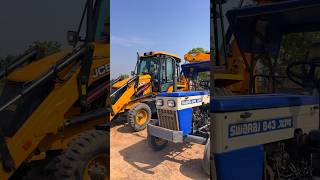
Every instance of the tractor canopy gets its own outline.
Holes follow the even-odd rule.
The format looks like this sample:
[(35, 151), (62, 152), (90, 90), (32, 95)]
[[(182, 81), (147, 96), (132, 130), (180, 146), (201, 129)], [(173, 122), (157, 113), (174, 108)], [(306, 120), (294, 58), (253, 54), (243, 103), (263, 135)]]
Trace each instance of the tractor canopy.
[(320, 0), (292, 0), (264, 5), (259, 5), (250, 7), (238, 8), (227, 11), (227, 17), (230, 24), (230, 29), (235, 36), (240, 49), (244, 52), (251, 53), (268, 53), (275, 57), (278, 55), (282, 38), (286, 34), (300, 32), (311, 32), (320, 30)]
[(209, 72), (210, 70), (210, 61), (203, 61), (201, 62), (189, 63), (181, 65), (181, 68), (182, 74), (189, 78), (194, 78), (192, 77), (197, 76), (198, 73), (203, 72)]

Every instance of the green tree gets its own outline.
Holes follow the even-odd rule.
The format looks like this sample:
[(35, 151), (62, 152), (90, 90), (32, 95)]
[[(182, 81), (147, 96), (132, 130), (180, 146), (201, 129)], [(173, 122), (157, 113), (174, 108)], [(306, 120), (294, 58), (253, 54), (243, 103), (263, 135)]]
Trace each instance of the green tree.
[[(301, 61), (306, 60), (307, 54), (312, 44), (320, 42), (320, 32), (309, 32), (305, 33), (296, 33), (288, 34), (283, 37), (278, 57), (273, 57), (269, 54), (260, 54), (256, 56), (262, 66), (257, 69), (259, 74), (269, 75), (269, 78), (264, 80), (269, 83), (268, 87), (271, 88), (271, 75), (273, 74), (282, 76), (286, 76), (286, 69), (288, 65), (296, 61)], [(293, 84), (286, 84), (282, 78), (276, 82), (276, 86), (282, 87), (293, 87)]]
[(56, 41), (35, 41), (28, 47), (31, 48), (35, 46), (37, 46), (40, 50), (40, 54), (39, 52), (38, 58), (42, 58), (49, 55), (60, 51), (61, 49), (61, 44)]
[[(29, 45), (28, 50), (36, 46), (38, 47), (40, 51), (37, 56), (36, 59), (39, 59), (49, 55), (60, 51), (61, 50), (61, 46), (58, 42), (54, 41), (36, 41)], [(0, 63), (1, 67), (5, 66), (11, 63), (20, 55), (7, 55), (7, 56), (0, 58)]]
[(129, 78), (129, 75), (127, 74), (122, 74), (119, 76), (122, 80), (123, 79)]
[(279, 64), (282, 65), (287, 65), (295, 61), (298, 61), (305, 60), (306, 56), (307, 51), (308, 52), (311, 45), (317, 42), (320, 42), (320, 32), (310, 32), (308, 33), (295, 33), (287, 35), (284, 37), (281, 49), (280, 50)]
[(10, 64), (15, 58), (16, 57), (12, 55), (8, 55), (2, 58), (0, 58), (0, 65), (3, 66), (7, 64)]
[[(262, 65), (262, 71), (265, 72), (269, 72), (270, 60), (273, 62), (273, 67), (275, 71), (276, 72), (282, 75), (285, 75), (285, 71), (287, 66), (291, 63), (297, 61), (305, 60), (307, 52), (308, 52), (310, 47), (313, 43), (320, 42), (320, 32), (311, 32), (307, 33), (295, 33), (289, 34), (284, 36), (279, 53), (279, 57), (272, 57), (271, 55), (267, 54), (260, 54), (256, 57)], [(275, 60), (276, 58), (277, 60), (277, 64), (274, 64)]]
[(198, 81), (209, 81), (210, 79), (210, 72), (199, 72), (198, 77)]
[(192, 48), (188, 53), (188, 54), (197, 53), (209, 53), (209, 51), (204, 49), (205, 48), (199, 47), (195, 47), (197, 48)]

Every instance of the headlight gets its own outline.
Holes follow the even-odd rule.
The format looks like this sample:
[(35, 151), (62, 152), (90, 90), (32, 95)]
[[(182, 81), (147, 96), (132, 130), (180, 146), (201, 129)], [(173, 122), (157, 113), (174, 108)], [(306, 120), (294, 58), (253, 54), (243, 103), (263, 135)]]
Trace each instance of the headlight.
[(167, 103), (168, 106), (171, 107), (175, 107), (175, 101), (173, 100), (168, 100)]
[(163, 106), (164, 103), (162, 99), (158, 99), (156, 102), (156, 105), (159, 106)]

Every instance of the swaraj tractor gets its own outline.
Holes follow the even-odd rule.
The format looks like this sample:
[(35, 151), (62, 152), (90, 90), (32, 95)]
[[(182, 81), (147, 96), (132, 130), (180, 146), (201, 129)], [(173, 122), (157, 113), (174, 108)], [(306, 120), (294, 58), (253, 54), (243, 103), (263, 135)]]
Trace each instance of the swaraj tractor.
[[(243, 94), (257, 92), (254, 84), (257, 60), (255, 54), (268, 54), (275, 59), (279, 53), (282, 37), (289, 33), (319, 31), (319, 9), (320, 5), (318, 1), (295, 0), (273, 3), (263, 1), (261, 5), (254, 5), (250, 7), (240, 7), (228, 11), (226, 16), (222, 12), (222, 1), (216, 1), (212, 6), (214, 30), (214, 40), (215, 50), (214, 72), (211, 81), (211, 98), (209, 106), (207, 92), (203, 91), (164, 93), (157, 94), (156, 100), (158, 117), (148, 125), (148, 142), (153, 149), (160, 150), (165, 147), (168, 141), (181, 143), (185, 141), (197, 143), (206, 144), (203, 164), (206, 171), (210, 173), (210, 179), (226, 180), (243, 179), (250, 180), (267, 179), (311, 179), (320, 177), (320, 141), (319, 118), (319, 97), (312, 94), (307, 95), (295, 94), (265, 94), (222, 96), (214, 91), (217, 84), (219, 88), (223, 84), (228, 87), (246, 90)], [(318, 54), (319, 46), (315, 44), (311, 46), (305, 60), (299, 60), (289, 64), (286, 71), (289, 79), (305, 88), (319, 90), (319, 78), (318, 70), (320, 63)], [(240, 59), (244, 64), (235, 64), (243, 68), (242, 74), (246, 81), (240, 79), (221, 82), (219, 79), (221, 62), (227, 67), (231, 68), (229, 63)], [(274, 71), (270, 70), (269, 77), (272, 81), (277, 78)], [(228, 17), (229, 23), (228, 29), (224, 30), (225, 26), (224, 17)], [(208, 111), (212, 112), (209, 119)]]
[[(210, 72), (210, 61), (201, 61), (181, 65), (182, 73), (191, 81), (199, 81), (191, 86), (192, 91), (184, 92), (166, 92), (157, 94), (156, 99), (157, 119), (152, 119), (147, 127), (148, 137), (148, 143), (153, 150), (158, 151), (164, 149), (169, 142), (179, 143), (190, 142), (209, 146), (210, 128), (209, 106), (210, 100), (209, 92), (210, 88), (209, 83), (210, 77), (200, 79), (202, 73), (206, 74)], [(209, 172), (209, 166), (204, 166), (206, 171)], [(209, 157), (209, 151), (205, 151), (206, 157)], [(205, 158), (206, 164), (210, 162)], [(220, 90), (227, 92), (225, 88)]]
[(112, 104), (110, 121), (111, 120), (120, 115), (126, 114), (128, 122), (135, 131), (139, 131), (144, 129), (150, 120), (153, 113), (155, 113), (155, 109), (154, 96), (160, 92), (166, 92), (181, 91), (187, 88), (187, 86), (180, 82), (180, 68), (179, 64), (181, 60), (178, 56), (163, 52), (149, 52), (137, 57), (136, 71), (134, 72), (132, 77), (125, 79), (116, 79), (112, 84), (111, 104)]
[[(5, 78), (5, 83), (0, 100), (0, 179), (104, 179), (109, 179), (109, 128), (107, 122), (109, 115), (107, 111), (107, 104), (109, 93), (109, 50), (107, 0), (87, 0), (79, 27), (78, 32), (68, 31), (68, 41), (74, 48), (50, 55), (41, 59), (37, 59), (38, 48), (30, 50), (10, 64), (1, 73), (1, 78)], [(85, 32), (85, 37), (80, 37), (80, 32)]]
[[(210, 103), (211, 119), (211, 149), (210, 162), (211, 179), (225, 180), (242, 179), (250, 180), (297, 179), (320, 179), (320, 141), (319, 118), (319, 96), (315, 96), (311, 90), (309, 95), (287, 93), (277, 94), (255, 94), (243, 96), (234, 96), (218, 97), (212, 94)], [(230, 31), (234, 36), (243, 55), (243, 59), (261, 54), (277, 59), (279, 54), (282, 39), (286, 35), (293, 33), (319, 32), (320, 6), (319, 1), (307, 0), (295, 0), (291, 1), (284, 1), (233, 9), (225, 12), (230, 26)], [(286, 73), (290, 80), (307, 89), (319, 89), (319, 45), (315, 44), (307, 51), (305, 59), (297, 59), (287, 66)], [(212, 5), (213, 21), (218, 21), (222, 19), (222, 1), (215, 1)], [(224, 44), (223, 39), (215, 34), (215, 44)], [(222, 23), (216, 23), (216, 31), (223, 29)], [(270, 71), (270, 79), (276, 79), (275, 71)], [(215, 48), (216, 54), (222, 54), (223, 49)], [(251, 59), (254, 65), (259, 59)], [(256, 92), (251, 84), (252, 92)], [(253, 75), (248, 75), (252, 81)]]

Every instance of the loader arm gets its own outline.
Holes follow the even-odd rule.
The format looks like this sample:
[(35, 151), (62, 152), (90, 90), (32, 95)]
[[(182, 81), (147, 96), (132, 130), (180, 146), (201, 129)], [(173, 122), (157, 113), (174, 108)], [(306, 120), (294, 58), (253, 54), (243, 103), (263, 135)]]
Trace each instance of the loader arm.
[(146, 98), (145, 94), (146, 95), (151, 94), (151, 76), (149, 75), (141, 75), (125, 80), (119, 81), (113, 84), (114, 91), (111, 95), (111, 101), (112, 107), (111, 105), (110, 121), (118, 114), (122, 112), (128, 108), (130, 108), (132, 102), (138, 101), (138, 100)]
[(124, 89), (124, 91), (117, 100), (112, 106), (112, 112), (110, 114), (110, 120), (112, 120), (117, 114), (123, 110), (123, 107), (130, 101), (132, 96), (134, 96), (135, 92), (135, 90), (134, 83), (132, 82), (129, 84), (124, 85), (121, 89)]

